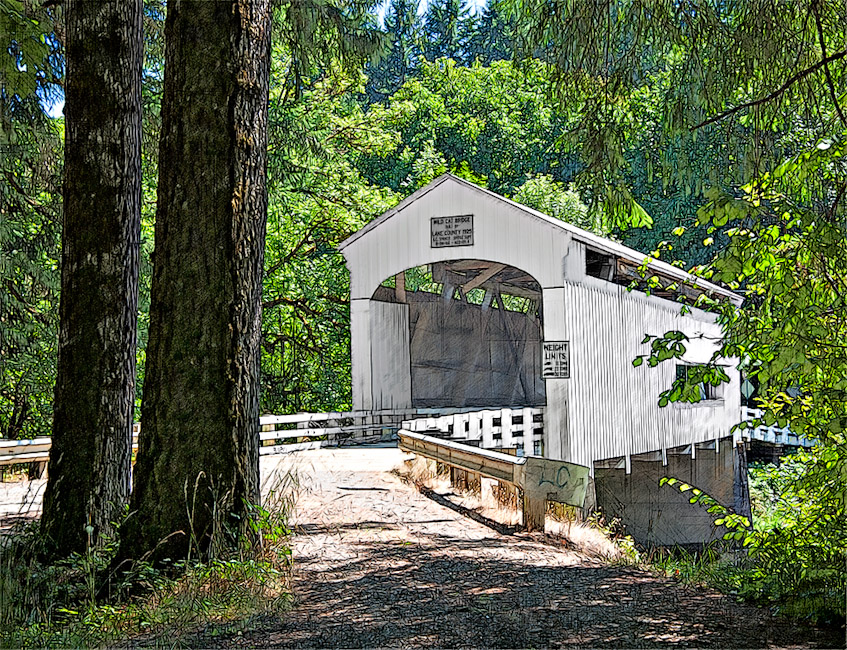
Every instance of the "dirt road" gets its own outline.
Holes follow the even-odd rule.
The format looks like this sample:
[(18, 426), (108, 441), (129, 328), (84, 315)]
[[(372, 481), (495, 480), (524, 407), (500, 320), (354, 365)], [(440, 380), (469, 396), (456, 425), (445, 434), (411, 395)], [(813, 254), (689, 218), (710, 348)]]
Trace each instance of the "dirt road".
[[(672, 580), (568, 548), (543, 536), (523, 534), (511, 527), (469, 518), (446, 487), (424, 495), (391, 472), (403, 464), (405, 455), (395, 448), (357, 448), (301, 452), (287, 456), (262, 457), (262, 470), (266, 492), (276, 484), (278, 476), (293, 472), (301, 483), (295, 518), (297, 533), (293, 539), (295, 607), (279, 619), (264, 618), (239, 636), (183, 639), (183, 645), (227, 647), (500, 647), (523, 648), (572, 647), (654, 648), (658, 647), (739, 648), (844, 648), (844, 638), (837, 632), (807, 628), (771, 617), (767, 611), (739, 605), (717, 592), (685, 587)], [(43, 481), (0, 484), (0, 527), (39, 515)]]
[(389, 471), (402, 464), (404, 455), (397, 449), (350, 449), (304, 453), (282, 460), (281, 471), (296, 470), (302, 489), (296, 515), (294, 609), (283, 618), (231, 642), (253, 646), (338, 647), (614, 647), (618, 648), (669, 647), (755, 648), (772, 647), (843, 647), (843, 638), (774, 619), (766, 611), (740, 605), (715, 592), (683, 587), (674, 581), (632, 568), (615, 565), (551, 543), (540, 536), (520, 533), (501, 526), (496, 530), (457, 512), (442, 492), (424, 496)]

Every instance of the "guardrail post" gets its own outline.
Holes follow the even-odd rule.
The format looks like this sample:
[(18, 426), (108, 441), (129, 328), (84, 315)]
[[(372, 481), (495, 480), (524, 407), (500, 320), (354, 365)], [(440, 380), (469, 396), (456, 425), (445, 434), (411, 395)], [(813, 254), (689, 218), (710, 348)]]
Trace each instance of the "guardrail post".
[(526, 530), (544, 532), (545, 528), (546, 504), (546, 494), (533, 493), (531, 490), (524, 489), (523, 496), (523, 523)]

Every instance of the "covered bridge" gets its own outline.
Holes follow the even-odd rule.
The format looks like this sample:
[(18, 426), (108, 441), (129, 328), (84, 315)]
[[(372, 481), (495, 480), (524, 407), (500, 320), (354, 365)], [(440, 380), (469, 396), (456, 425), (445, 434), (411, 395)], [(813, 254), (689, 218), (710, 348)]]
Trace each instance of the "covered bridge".
[[(701, 403), (658, 406), (658, 397), (688, 365), (709, 361), (721, 334), (715, 315), (692, 306), (682, 313), (681, 302), (691, 302), (704, 292), (718, 300), (741, 301), (738, 295), (627, 247), (521, 205), (448, 173), (423, 187), (339, 245), (351, 274), (351, 341), (354, 409), (430, 408), (442, 411), (523, 406), (543, 407), (543, 443), (524, 451), (587, 466), (596, 478), (596, 501), (631, 522), (632, 529), (654, 530), (656, 521), (639, 519), (634, 502), (644, 497), (644, 486), (682, 457), (690, 477), (738, 507), (744, 486), (731, 428), (741, 417), (738, 369), (727, 366), (730, 382), (717, 388), (705, 386)], [(658, 368), (632, 367), (633, 358), (650, 350), (642, 342), (646, 333), (660, 335), (669, 330), (681, 330), (691, 338), (682, 362), (660, 364)], [(648, 295), (641, 268), (643, 264), (660, 282)], [(694, 461), (706, 449), (712, 452), (707, 465)]]

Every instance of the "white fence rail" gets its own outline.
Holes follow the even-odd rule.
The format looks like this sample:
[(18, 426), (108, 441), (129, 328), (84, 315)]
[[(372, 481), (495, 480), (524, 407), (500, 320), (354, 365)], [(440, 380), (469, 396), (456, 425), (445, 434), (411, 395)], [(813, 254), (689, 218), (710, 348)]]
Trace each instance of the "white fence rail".
[(543, 455), (543, 417), (544, 409), (540, 407), (489, 409), (406, 420), (402, 425), (404, 430), (431, 435), (478, 446), (487, 449), (515, 449), (518, 456), (527, 455)]
[[(764, 424), (761, 424), (754, 428), (748, 428), (740, 431), (741, 437), (747, 440), (756, 440), (769, 443), (789, 446), (809, 448), (813, 446), (814, 442), (804, 437), (798, 436), (786, 427), (779, 427), (775, 425), (768, 426)], [(746, 407), (742, 407), (742, 418), (746, 421), (758, 419), (762, 417), (762, 410)]]
[[(513, 449), (519, 457), (525, 455), (543, 455), (543, 407), (487, 409), (471, 411), (464, 409), (449, 414), (433, 409), (418, 409), (284, 414), (260, 417), (260, 455), (268, 455), (319, 447), (374, 442), (391, 437), (401, 428), (412, 432), (423, 433), (489, 449)], [(0, 465), (47, 462), (51, 443), (49, 436), (24, 440), (0, 440)], [(763, 425), (741, 431), (741, 438), (791, 446), (811, 447), (815, 443), (805, 438), (799, 437), (788, 429)], [(744, 407), (742, 411), (743, 419), (750, 420), (761, 417), (761, 411)], [(133, 448), (136, 448), (140, 424), (133, 425)]]
[[(259, 418), (260, 455), (284, 453), (302, 449), (377, 441), (393, 435), (400, 427), (403, 419), (417, 415), (419, 410), (401, 410), (301, 413), (286, 415), (267, 415)], [(0, 466), (27, 463), (46, 463), (49, 457), (51, 437), (40, 437), (35, 439), (13, 440), (0, 440)], [(140, 424), (136, 422), (133, 426), (133, 450), (137, 449), (137, 444)]]
[(260, 455), (269, 455), (328, 446), (340, 446), (376, 442), (392, 438), (400, 427), (404, 419), (419, 414), (416, 409), (400, 410), (360, 411), (313, 413), (301, 413), (286, 415), (269, 415), (260, 417)]
[[(48, 459), (51, 445), (51, 438), (46, 436), (31, 439), (11, 440), (0, 440), (0, 466), (27, 463), (46, 463)], [(133, 426), (132, 445), (133, 450), (137, 449), (137, 442), (140, 425), (136, 422)]]

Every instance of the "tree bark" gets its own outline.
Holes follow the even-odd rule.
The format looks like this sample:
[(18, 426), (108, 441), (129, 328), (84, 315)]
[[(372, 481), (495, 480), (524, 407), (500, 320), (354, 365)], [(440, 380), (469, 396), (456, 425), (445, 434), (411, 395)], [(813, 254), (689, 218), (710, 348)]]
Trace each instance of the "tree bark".
[(120, 554), (124, 557), (149, 557), (152, 561), (211, 555), (236, 539), (252, 505), (259, 502), (258, 435), (262, 273), (267, 209), (266, 174), (270, 28), (269, 0), (173, 0), (168, 3), (157, 214), (147, 362), (142, 402), (142, 424), (130, 515)]
[(141, 121), (142, 1), (104, 2), (97, 0), (69, 0), (67, 5), (64, 199), (59, 348), (48, 484), (45, 492), (42, 529), (59, 555), (81, 550), (113, 531), (112, 522), (119, 520), (130, 493), (131, 432), (134, 400), (141, 182)]

